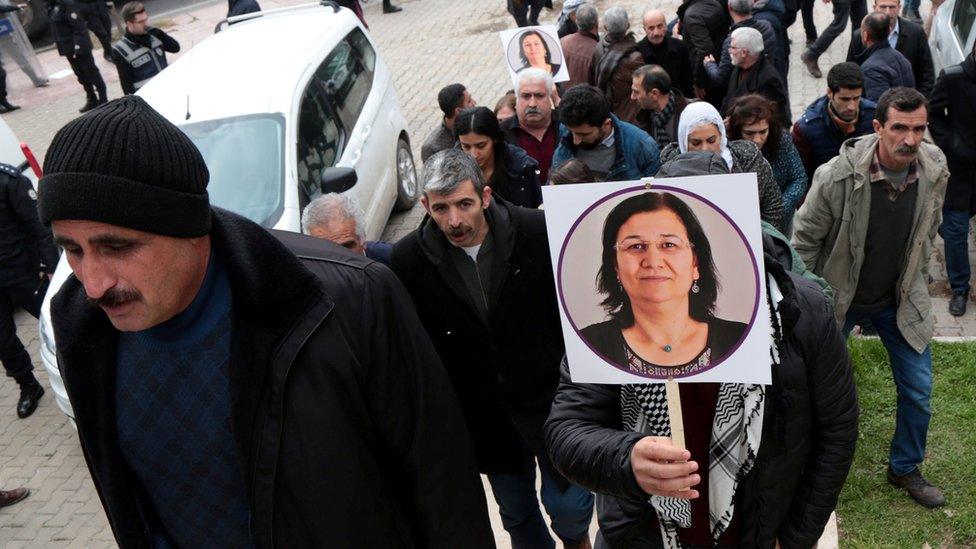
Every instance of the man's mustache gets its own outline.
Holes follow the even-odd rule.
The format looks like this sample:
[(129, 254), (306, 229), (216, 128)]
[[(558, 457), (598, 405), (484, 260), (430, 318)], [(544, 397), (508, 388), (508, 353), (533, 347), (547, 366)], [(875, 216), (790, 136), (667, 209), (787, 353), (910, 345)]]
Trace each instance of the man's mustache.
[(111, 288), (104, 293), (100, 298), (95, 299), (91, 298), (87, 298), (88, 304), (93, 307), (99, 307), (104, 306), (113, 307), (133, 301), (140, 300), (142, 297), (140, 292), (134, 289), (122, 288)]
[(532, 106), (525, 108), (525, 113), (526, 115), (531, 114), (540, 114), (541, 116), (541, 111), (536, 107), (530, 107)]
[(914, 154), (918, 152), (920, 146), (916, 146), (900, 145), (896, 150), (897, 153), (904, 154)]

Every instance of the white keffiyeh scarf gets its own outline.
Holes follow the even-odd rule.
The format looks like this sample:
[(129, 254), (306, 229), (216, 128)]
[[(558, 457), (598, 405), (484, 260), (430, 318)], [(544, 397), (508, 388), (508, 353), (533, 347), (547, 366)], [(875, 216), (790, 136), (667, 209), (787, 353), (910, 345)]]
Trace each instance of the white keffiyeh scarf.
[[(735, 494), (741, 480), (752, 470), (759, 450), (763, 423), (765, 386), (724, 383), (720, 385), (712, 427), (709, 448), (709, 473), (708, 477), (710, 529), (713, 541), (717, 541), (727, 528), (734, 512)], [(652, 384), (626, 385), (621, 388), (621, 403), (624, 428), (651, 436), (671, 436), (664, 383)], [(649, 502), (656, 512), (665, 546), (669, 548), (681, 548), (677, 528), (691, 528), (691, 505), (689, 500), (651, 496)], [(768, 302), (775, 337), (770, 352), (773, 368), (780, 362), (778, 348), (782, 340), (778, 306), (783, 297), (774, 279), (767, 275)]]

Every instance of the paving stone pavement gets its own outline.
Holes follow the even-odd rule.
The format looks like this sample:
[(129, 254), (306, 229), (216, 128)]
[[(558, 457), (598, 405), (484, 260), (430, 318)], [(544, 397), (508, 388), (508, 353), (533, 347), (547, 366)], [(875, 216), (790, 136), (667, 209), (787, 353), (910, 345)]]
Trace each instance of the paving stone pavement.
[[(499, 41), (495, 33), (512, 25), (502, 0), (399, 0), (405, 11), (391, 15), (381, 15), (378, 0), (371, 1), (365, 13), (382, 56), (393, 73), (402, 109), (408, 120), (416, 159), (424, 137), (440, 122), (435, 97), (441, 86), (457, 81), (464, 83), (479, 103), (490, 106), (512, 85), (500, 58)], [(26, 501), (0, 511), (0, 547), (115, 547), (113, 537), (90, 479), (72, 425), (55, 405), (49, 391), (32, 417), (19, 421), (14, 412), (18, 391), (14, 381), (4, 378), (0, 386), (0, 487), (28, 486), (33, 493)], [(34, 90), (19, 69), (8, 67), (11, 101), (26, 106), (23, 110), (2, 116), (22, 140), (26, 141), (41, 159), (57, 129), (76, 115), (84, 96), (73, 77), (54, 80), (47, 89)], [(954, 337), (976, 334), (976, 323), (971, 315), (961, 322), (946, 313), (946, 278), (941, 250), (937, 249), (931, 260), (932, 287), (938, 335)], [(803, 40), (802, 26), (798, 23), (790, 30), (794, 44), (789, 82), (794, 116), (826, 89), (825, 79), (814, 80), (797, 60)], [(225, 11), (222, 3), (183, 14), (167, 21), (170, 30), (185, 47), (207, 36)], [(42, 384), (47, 385), (46, 375), (39, 364), (37, 322), (23, 312), (17, 316), (18, 331), (34, 359)], [(643, 8), (653, 5), (673, 14), (679, 2), (672, 0), (653, 2), (595, 0), (601, 11), (613, 3), (628, 8), (637, 35), (641, 35), (639, 17)], [(394, 242), (416, 227), (423, 214), (420, 206), (391, 218), (384, 237)], [(824, 70), (845, 57), (848, 37), (844, 34), (820, 60)], [(41, 56), (49, 75), (68, 68), (66, 62), (51, 51)], [(99, 60), (112, 98), (121, 95), (113, 67)], [(831, 17), (829, 5), (816, 2), (817, 25), (823, 29)], [(509, 547), (508, 539), (502, 530), (497, 512), (492, 512), (498, 547)], [(296, 4), (295, 0), (261, 0), (265, 8)], [(543, 23), (555, 21), (555, 12), (544, 12)]]

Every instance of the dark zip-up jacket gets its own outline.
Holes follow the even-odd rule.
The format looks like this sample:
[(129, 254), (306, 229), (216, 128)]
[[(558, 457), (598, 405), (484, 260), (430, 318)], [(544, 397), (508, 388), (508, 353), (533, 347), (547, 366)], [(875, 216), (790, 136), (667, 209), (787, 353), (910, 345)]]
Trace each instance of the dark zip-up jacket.
[(492, 235), (491, 274), (482, 278), (489, 318), (485, 323), (472, 296), (451, 255), (456, 253), (431, 217), (425, 217), (419, 228), (395, 244), (391, 265), (412, 296), (423, 325), (429, 334), (451, 379), (471, 432), (481, 473), (518, 473), (534, 468), (525, 459), (526, 448), (539, 459), (539, 464), (565, 483), (550, 465), (544, 442), (543, 427), (559, 378), (559, 365), (564, 349), (543, 211), (516, 207), (495, 198), (486, 212)]
[(940, 73), (930, 97), (930, 130), (934, 141), (944, 152), (947, 158), (950, 176), (945, 199), (945, 206), (954, 210), (976, 213), (976, 185), (972, 174), (976, 171), (976, 54), (971, 53), (958, 65), (948, 67)]
[[(214, 208), (211, 245), (228, 274), (233, 295), (229, 371), (232, 428), (251, 510), (251, 534), (260, 547), (493, 547), (482, 486), (473, 461), (470, 444), (449, 382), (402, 286), (385, 266), (317, 239), (291, 233), (272, 234), (234, 214)], [(146, 496), (119, 449), (114, 398), (118, 333), (101, 310), (89, 306), (81, 284), (72, 274), (51, 303), (60, 369), (73, 409), (84, 456), (117, 541), (122, 548), (148, 548), (152, 532), (161, 527)]]
[(904, 55), (892, 48), (886, 39), (865, 49), (861, 54), (861, 67), (864, 79), (863, 98), (877, 102), (881, 95), (890, 88), (902, 86), (914, 88), (916, 84), (911, 65)]
[(794, 124), (791, 135), (803, 162), (808, 178), (808, 186), (819, 167), (838, 155), (842, 144), (845, 140), (874, 132), (872, 122), (874, 118), (876, 105), (873, 101), (862, 98), (859, 103), (859, 110), (854, 131), (846, 136), (833, 121), (829, 112), (829, 99), (825, 94), (809, 105), (800, 119)]
[(82, 56), (91, 54), (92, 44), (88, 28), (79, 3), (73, 0), (61, 0), (55, 4), (55, 9), (52, 13), (52, 28), (55, 42), (59, 55), (65, 57)]
[(489, 185), (495, 193), (513, 204), (529, 208), (537, 208), (542, 202), (539, 163), (528, 155), (525, 150), (516, 145), (505, 142), (495, 145), (506, 149), (505, 155), (496, 155), (496, 167)]
[[(857, 436), (858, 410), (856, 392), (845, 342), (834, 320), (830, 303), (815, 283), (785, 271), (779, 263), (767, 256), (766, 269), (772, 273), (784, 295), (780, 310), (783, 326), (783, 340), (780, 349), (781, 364), (772, 367), (772, 385), (766, 388), (761, 446), (754, 469), (741, 481), (735, 496), (735, 513), (739, 518), (741, 547), (773, 548), (777, 540), (784, 547), (814, 547), (836, 503), (852, 462)], [(651, 527), (654, 511), (647, 502), (649, 496), (638, 486), (631, 468), (630, 452), (644, 434), (623, 430), (620, 407), (620, 385), (574, 384), (564, 363), (561, 382), (545, 429), (554, 464), (572, 481), (597, 493), (598, 522), (610, 548), (637, 547), (636, 541), (659, 535)]]
[(0, 288), (28, 280), (37, 281), (39, 272), (53, 273), (58, 261), (58, 250), (53, 242), (50, 230), (42, 225), (38, 218), (36, 196), (31, 181), (16, 168), (6, 164), (0, 164)]
[[(894, 49), (903, 54), (911, 65), (917, 90), (927, 97), (931, 94), (936, 77), (934, 69), (933, 57), (928, 44), (928, 39), (922, 25), (908, 20), (903, 17), (898, 17), (899, 32)], [(855, 32), (851, 38), (847, 55), (846, 61), (860, 63), (864, 48), (860, 33)]]

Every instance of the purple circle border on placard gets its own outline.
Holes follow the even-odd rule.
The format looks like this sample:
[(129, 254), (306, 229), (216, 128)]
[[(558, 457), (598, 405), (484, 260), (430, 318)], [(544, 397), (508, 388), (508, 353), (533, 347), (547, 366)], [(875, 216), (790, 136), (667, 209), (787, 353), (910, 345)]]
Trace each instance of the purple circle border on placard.
[(625, 366), (617, 364), (598, 351), (583, 337), (568, 308), (563, 289), (563, 264), (568, 243), (583, 219), (595, 209), (609, 200), (620, 195), (643, 190), (650, 192), (667, 191), (692, 197), (706, 204), (723, 216), (736, 232), (745, 246), (752, 263), (756, 296), (751, 317), (740, 339), (726, 354), (703, 370), (674, 376), (678, 378), (700, 375), (722, 364), (737, 351), (752, 331), (759, 309), (760, 293), (760, 285), (758, 263), (749, 243), (739, 227), (726, 212), (711, 201), (693, 192), (675, 187), (655, 184), (649, 190), (643, 185), (624, 188), (605, 196), (582, 212), (570, 228), (561, 246), (557, 265), (556, 282), (561, 306), (576, 335), (595, 355), (611, 366), (634, 376), (660, 380), (667, 378), (637, 374)]

